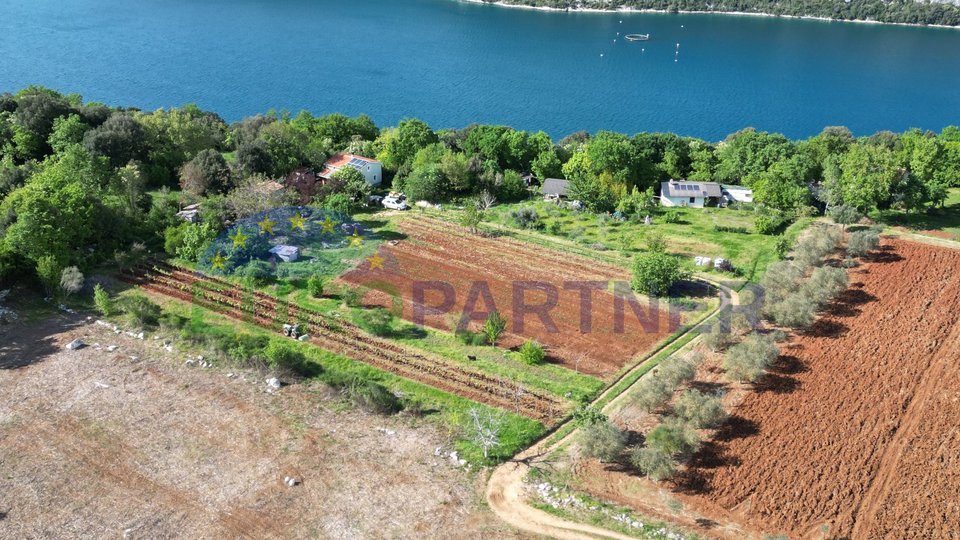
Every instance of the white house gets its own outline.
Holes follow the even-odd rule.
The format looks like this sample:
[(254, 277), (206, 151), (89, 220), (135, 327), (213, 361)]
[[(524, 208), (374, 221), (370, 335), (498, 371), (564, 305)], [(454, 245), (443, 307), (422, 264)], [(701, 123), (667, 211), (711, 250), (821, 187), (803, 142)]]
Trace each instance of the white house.
[(667, 207), (684, 207), (703, 208), (712, 198), (718, 202), (722, 195), (719, 183), (678, 180), (673, 180), (661, 183), (661, 205)]
[(325, 163), (323, 169), (318, 176), (324, 179), (330, 179), (334, 173), (344, 167), (352, 167), (360, 172), (371, 186), (377, 186), (381, 184), (382, 180), (382, 164), (377, 160), (351, 154), (346, 154), (340, 153), (333, 156)]
[(720, 203), (723, 207), (735, 202), (746, 203), (753, 203), (753, 193), (751, 189), (742, 186), (730, 185), (721, 185), (722, 195)]

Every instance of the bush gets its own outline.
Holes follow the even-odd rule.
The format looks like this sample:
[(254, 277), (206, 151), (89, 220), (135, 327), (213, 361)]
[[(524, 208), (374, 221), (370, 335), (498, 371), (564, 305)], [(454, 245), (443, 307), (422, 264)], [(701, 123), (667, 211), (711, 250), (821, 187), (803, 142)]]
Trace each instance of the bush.
[(714, 232), (728, 233), (743, 234), (748, 234), (751, 232), (745, 227), (729, 226), (714, 224)]
[(863, 257), (878, 246), (880, 241), (879, 235), (871, 230), (853, 232), (848, 241), (847, 252), (850, 257)]
[(765, 313), (778, 325), (797, 329), (806, 328), (812, 325), (816, 317), (817, 303), (804, 292), (794, 292), (779, 302), (769, 303), (765, 306)]
[(690, 456), (698, 450), (701, 442), (698, 434), (692, 426), (677, 418), (670, 418), (655, 428), (647, 435), (645, 443), (647, 447), (653, 448), (664, 453), (669, 456), (682, 459)]
[(523, 343), (518, 352), (520, 359), (525, 363), (531, 365), (538, 365), (543, 363), (546, 357), (544, 349), (540, 344), (534, 341), (527, 340)]
[(724, 330), (719, 323), (712, 327), (711, 331), (703, 334), (703, 344), (709, 349), (714, 352), (721, 352), (726, 350), (738, 342), (737, 338), (730, 332)]
[(784, 259), (788, 255), (790, 248), (790, 243), (785, 236), (781, 234), (777, 239), (775, 246), (775, 250), (777, 254), (780, 259)]
[(636, 255), (633, 265), (631, 285), (634, 290), (646, 295), (655, 296), (666, 294), (676, 282), (689, 278), (690, 273), (682, 267), (680, 259), (662, 252), (652, 252)]
[(625, 433), (608, 421), (604, 421), (591, 424), (583, 428), (580, 435), (577, 448), (581, 457), (594, 458), (604, 462), (614, 462), (618, 459), (626, 444), (627, 437)]
[(742, 342), (729, 350), (724, 359), (723, 366), (729, 377), (739, 382), (745, 381), (754, 382), (760, 378), (765, 370), (779, 357), (779, 350), (772, 338), (756, 334), (752, 334)]
[(237, 275), (245, 279), (254, 286), (261, 286), (269, 282), (270, 279), (273, 278), (273, 269), (269, 262), (260, 260), (256, 260), (250, 262), (238, 271)]
[(113, 314), (114, 310), (114, 306), (113, 301), (110, 295), (99, 283), (94, 286), (94, 304), (96, 308), (103, 316), (107, 317)]
[(365, 294), (365, 290), (360, 287), (354, 287), (346, 286), (341, 292), (340, 297), (344, 305), (351, 308), (356, 308), (361, 306), (363, 298)]
[(608, 421), (608, 418), (599, 407), (594, 407), (587, 405), (582, 405), (576, 409), (573, 414), (574, 423), (578, 426), (587, 426), (599, 423), (603, 423)]
[(84, 276), (76, 266), (72, 266), (64, 269), (61, 274), (60, 283), (60, 287), (64, 292), (68, 296), (80, 291), (83, 287), (84, 283)]
[(150, 301), (146, 296), (139, 294), (132, 294), (123, 298), (121, 302), (121, 307), (128, 317), (131, 323), (143, 328), (154, 327), (158, 324), (161, 313), (160, 306)]
[(314, 274), (309, 277), (307, 284), (308, 291), (311, 296), (315, 298), (321, 298), (324, 292), (325, 282), (323, 278), (318, 275)]
[(690, 389), (681, 394), (675, 403), (674, 410), (678, 416), (688, 422), (697, 429), (718, 427), (726, 419), (727, 413), (723, 407), (721, 395), (703, 393), (695, 389)]
[(700, 353), (694, 352), (690, 352), (682, 356), (674, 356), (661, 363), (658, 376), (664, 379), (669, 386), (675, 388), (682, 384), (691, 380), (695, 377), (697, 367), (702, 361), (703, 357)]
[(666, 381), (662, 378), (654, 375), (643, 379), (637, 388), (633, 398), (634, 403), (646, 412), (652, 412), (662, 405), (673, 393), (673, 388), (667, 385)]
[(497, 310), (490, 313), (490, 314), (484, 324), (483, 331), (489, 345), (494, 346), (499, 338), (503, 333), (505, 331), (507, 322)]
[(848, 205), (840, 205), (830, 208), (829, 215), (834, 222), (843, 226), (845, 230), (848, 225), (853, 224), (860, 220), (862, 216), (856, 208)]
[(546, 230), (551, 234), (557, 236), (562, 235), (562, 224), (557, 220), (551, 221)]
[(662, 215), (662, 219), (664, 223), (671, 224), (675, 224), (681, 221), (680, 215), (677, 211), (673, 210), (666, 210)]
[(465, 329), (455, 331), (455, 335), (459, 341), (465, 345), (472, 346), (479, 346), (487, 344), (487, 338), (483, 333), (475, 332)]
[(393, 315), (390, 311), (381, 307), (363, 310), (357, 314), (356, 323), (364, 330), (378, 336), (385, 336), (390, 335), (392, 331)]
[(653, 481), (659, 481), (672, 477), (676, 470), (676, 463), (670, 454), (657, 448), (646, 446), (636, 446), (631, 453), (630, 461), (633, 466)]
[(52, 296), (58, 293), (63, 267), (54, 256), (47, 255), (39, 258), (36, 263), (36, 273), (40, 280), (47, 294)]
[(537, 212), (534, 208), (526, 207), (522, 207), (510, 212), (509, 216), (516, 226), (523, 229), (539, 229), (543, 227), (539, 216)]
[(368, 412), (378, 414), (393, 414), (403, 409), (400, 399), (384, 386), (378, 383), (365, 379), (355, 377), (346, 384), (342, 389), (343, 394), (356, 406)]
[(847, 272), (842, 268), (830, 267), (829, 266), (816, 268), (804, 286), (804, 293), (810, 298), (819, 306), (823, 305), (844, 291), (845, 291), (849, 284)]
[(312, 376), (318, 374), (319, 366), (309, 362), (304, 354), (289, 344), (274, 340), (267, 344), (262, 353), (270, 367), (277, 370), (290, 373), (301, 376)]
[(769, 214), (760, 214), (755, 217), (754, 224), (757, 233), (764, 235), (772, 235), (783, 225), (784, 219), (780, 216), (776, 216)]
[(648, 251), (655, 253), (666, 253), (666, 240), (664, 234), (659, 232), (650, 232), (645, 236), (644, 241)]

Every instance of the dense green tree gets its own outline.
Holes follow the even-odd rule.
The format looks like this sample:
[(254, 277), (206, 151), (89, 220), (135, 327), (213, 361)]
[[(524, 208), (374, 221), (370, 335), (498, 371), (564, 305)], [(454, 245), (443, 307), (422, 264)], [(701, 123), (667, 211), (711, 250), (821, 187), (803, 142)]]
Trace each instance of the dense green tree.
[(689, 277), (689, 272), (683, 268), (679, 258), (662, 252), (651, 252), (637, 255), (633, 261), (631, 286), (634, 290), (646, 295), (657, 296), (666, 295), (671, 287), (676, 283)]
[(719, 181), (729, 183), (750, 185), (749, 179), (758, 178), (760, 174), (768, 170), (773, 164), (787, 159), (793, 156), (796, 151), (792, 143), (782, 135), (763, 132), (759, 132), (752, 128), (747, 128), (729, 136), (717, 148), (718, 163), (716, 173)]
[(226, 193), (232, 185), (232, 174), (229, 166), (221, 153), (214, 149), (207, 149), (199, 152), (196, 156), (183, 166), (180, 172), (180, 185), (183, 190), (194, 195), (201, 196), (207, 193)]
[(425, 122), (415, 119), (406, 119), (401, 121), (395, 129), (388, 130), (380, 135), (384, 139), (382, 143), (383, 149), (376, 158), (381, 161), (386, 169), (393, 171), (397, 171), (405, 164), (409, 163), (420, 149), (439, 141), (438, 137)]
[(128, 113), (115, 113), (100, 126), (85, 133), (83, 140), (83, 146), (93, 155), (106, 157), (113, 167), (123, 166), (132, 160), (139, 160), (143, 158), (147, 147), (145, 133), (141, 125)]
[(82, 143), (84, 135), (90, 128), (82, 119), (79, 115), (74, 114), (64, 117), (60, 117), (54, 120), (52, 133), (47, 141), (54, 153), (63, 153), (69, 146)]
[(893, 187), (901, 180), (904, 173), (899, 164), (893, 151), (883, 146), (867, 144), (857, 144), (852, 146), (847, 154), (840, 161), (841, 173), (839, 191), (844, 203), (861, 209), (869, 209), (885, 203), (890, 200)]
[(175, 179), (182, 166), (198, 155), (201, 151), (209, 149), (219, 149), (223, 146), (227, 128), (226, 124), (216, 115), (204, 112), (194, 105), (189, 105), (182, 108), (162, 109), (149, 113), (140, 113), (134, 116), (143, 127), (149, 149), (147, 153), (146, 164), (147, 173), (154, 185), (169, 185)]

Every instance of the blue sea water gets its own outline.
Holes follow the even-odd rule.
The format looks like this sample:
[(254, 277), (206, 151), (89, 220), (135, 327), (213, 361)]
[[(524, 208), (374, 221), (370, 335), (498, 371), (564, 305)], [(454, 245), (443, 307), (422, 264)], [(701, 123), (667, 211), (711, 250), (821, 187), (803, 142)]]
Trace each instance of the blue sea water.
[[(846, 125), (859, 135), (917, 127), (934, 130), (960, 122), (960, 30), (711, 15), (551, 13), (438, 0), (0, 0), (0, 91), (14, 91), (29, 84), (41, 84), (106, 103), (152, 109), (194, 102), (233, 121), (271, 108), (292, 111), (367, 113), (381, 125), (392, 125), (404, 117), (420, 117), (435, 127), (461, 127), (473, 122), (500, 123), (561, 137), (576, 130), (669, 131), (716, 140), (746, 125), (804, 138), (829, 125)], [(651, 33), (650, 42), (625, 42), (624, 33)]]

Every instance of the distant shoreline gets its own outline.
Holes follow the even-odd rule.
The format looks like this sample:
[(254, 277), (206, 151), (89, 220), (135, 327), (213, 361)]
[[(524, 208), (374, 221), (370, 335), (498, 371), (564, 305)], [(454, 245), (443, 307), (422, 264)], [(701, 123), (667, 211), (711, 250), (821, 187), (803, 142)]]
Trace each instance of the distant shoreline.
[(675, 11), (652, 9), (641, 9), (625, 7), (621, 7), (614, 9), (586, 8), (555, 8), (544, 6), (535, 6), (497, 1), (492, 2), (481, 0), (456, 0), (465, 3), (488, 5), (510, 8), (552, 12), (585, 13), (644, 13), (667, 14), (707, 14), (756, 17), (779, 18), (828, 22), (899, 26), (921, 28), (940, 28), (958, 30), (960, 26), (918, 24), (855, 19), (838, 19), (826, 17), (775, 14), (759, 12), (726, 11), (704, 10), (679, 10)]

